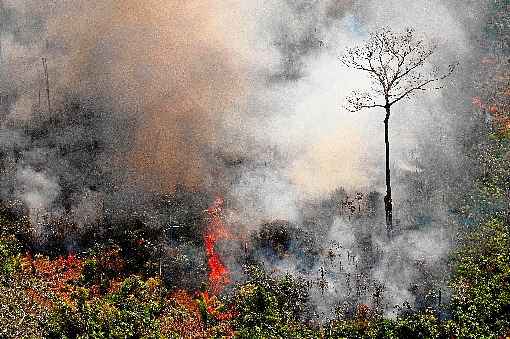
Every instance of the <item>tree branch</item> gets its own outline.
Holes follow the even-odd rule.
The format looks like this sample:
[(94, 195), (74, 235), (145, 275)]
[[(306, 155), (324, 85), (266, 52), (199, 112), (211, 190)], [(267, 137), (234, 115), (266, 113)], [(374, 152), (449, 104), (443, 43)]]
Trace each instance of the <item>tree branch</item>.
[(401, 100), (405, 97), (418, 90), (425, 90), (427, 85), (433, 82), (439, 81), (444, 79), (452, 74), (455, 70), (458, 64), (457, 63), (455, 64), (449, 65), (449, 71), (441, 76), (427, 80), (418, 85), (411, 88), (407, 90), (403, 93), (402, 94), (397, 96), (397, 98), (389, 103), (390, 106)]
[[(372, 80), (370, 92), (362, 92), (354, 91), (347, 99), (349, 111), (355, 112), (365, 108), (373, 108), (378, 107), (385, 108), (392, 105), (419, 90), (425, 90), (429, 84), (442, 80), (451, 75), (456, 68), (457, 64), (451, 65), (445, 74), (438, 76), (435, 70), (430, 74), (420, 71), (420, 67), (424, 66), (428, 58), (436, 51), (437, 45), (425, 45), (424, 40), (416, 39), (414, 30), (410, 28), (401, 34), (397, 34), (386, 28), (371, 34), (368, 40), (363, 46), (347, 49), (346, 53), (339, 59), (347, 67), (367, 72)], [(385, 105), (377, 104), (374, 99), (380, 95), (384, 96)]]

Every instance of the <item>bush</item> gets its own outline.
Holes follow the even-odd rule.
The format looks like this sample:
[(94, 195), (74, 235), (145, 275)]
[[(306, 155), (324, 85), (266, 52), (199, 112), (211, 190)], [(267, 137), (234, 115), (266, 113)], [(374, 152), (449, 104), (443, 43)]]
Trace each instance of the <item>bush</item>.
[(451, 284), (453, 292), (452, 301), (452, 306), (453, 319), (455, 324), (454, 329), (456, 336), (463, 338), (491, 338), (510, 334), (510, 234), (507, 225), (500, 220), (492, 219), (470, 235), (465, 246), (458, 252), (455, 259), (458, 263)]
[(7, 236), (0, 238), (0, 270), (2, 275), (10, 275), (16, 271), (21, 267), (20, 263), (21, 253), (21, 245), (17, 239), (13, 236)]
[(113, 292), (99, 298), (89, 299), (89, 289), (79, 287), (72, 296), (72, 303), (59, 302), (52, 315), (52, 320), (49, 325), (50, 337), (61, 338), (161, 338), (159, 327), (158, 316), (161, 312), (163, 307), (157, 288), (151, 290), (146, 282), (135, 276), (124, 280), (117, 292)]
[(307, 328), (300, 318), (305, 314), (309, 297), (305, 283), (288, 275), (281, 277), (273, 278), (259, 268), (252, 267), (248, 270), (249, 278), (247, 282), (238, 288), (234, 297), (234, 306), (238, 314), (235, 322), (238, 338), (314, 338), (313, 332)]

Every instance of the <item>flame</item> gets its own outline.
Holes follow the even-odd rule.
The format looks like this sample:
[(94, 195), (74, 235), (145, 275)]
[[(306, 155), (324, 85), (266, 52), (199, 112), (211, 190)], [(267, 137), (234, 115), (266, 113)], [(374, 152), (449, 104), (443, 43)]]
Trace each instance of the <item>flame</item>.
[(218, 240), (229, 238), (229, 236), (225, 226), (221, 218), (221, 214), (224, 201), (222, 197), (217, 197), (205, 212), (207, 212), (209, 221), (204, 236), (204, 241), (209, 270), (209, 276), (208, 274), (210, 288), (213, 293), (219, 293), (225, 286), (229, 284), (230, 280), (229, 270), (222, 262), (219, 255), (216, 251), (215, 246)]

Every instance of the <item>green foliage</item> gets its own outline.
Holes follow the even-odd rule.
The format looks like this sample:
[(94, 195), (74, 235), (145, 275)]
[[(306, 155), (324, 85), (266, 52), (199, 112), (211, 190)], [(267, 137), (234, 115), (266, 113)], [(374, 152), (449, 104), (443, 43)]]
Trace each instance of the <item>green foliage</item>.
[(87, 285), (93, 283), (95, 279), (98, 274), (98, 264), (96, 259), (94, 258), (89, 258), (84, 261), (84, 263), (82, 275), (81, 279), (83, 284)]
[(311, 338), (315, 337), (312, 331), (308, 329), (299, 321), (299, 317), (303, 315), (309, 298), (305, 283), (288, 275), (281, 277), (272, 277), (259, 268), (250, 267), (248, 272), (250, 279), (236, 291), (234, 298), (234, 307), (239, 314), (236, 320), (236, 328), (239, 338)]
[(456, 259), (458, 263), (451, 285), (453, 291), (452, 304), (452, 310), (456, 327), (456, 332), (459, 337), (468, 338), (488, 338), (510, 334), (510, 237), (508, 226), (500, 220), (494, 219), (483, 225), (469, 237), (465, 246), (457, 254)]
[(385, 318), (377, 315), (373, 316), (369, 314), (362, 316), (358, 315), (352, 319), (346, 319), (333, 321), (327, 331), (327, 338), (371, 338), (369, 339), (388, 338), (396, 339), (399, 338), (421, 338), (425, 339), (434, 338), (442, 338), (445, 330), (443, 324), (435, 313), (430, 310), (426, 310), (418, 312), (409, 312), (400, 315), (393, 319)]
[(21, 245), (17, 239), (13, 236), (8, 236), (0, 238), (0, 269), (1, 273), (5, 275), (9, 275), (17, 271), (20, 267)]
[[(47, 334), (44, 324), (48, 322), (49, 314), (47, 306), (41, 303), (34, 295), (38, 295), (42, 298), (51, 296), (49, 292), (46, 288), (43, 282), (32, 277), (18, 274), (14, 275), (10, 274), (7, 278), (4, 275), (0, 287), (0, 338), (45, 338)], [(29, 291), (36, 291), (33, 293), (26, 293)]]
[(392, 338), (439, 338), (442, 330), (442, 325), (439, 319), (435, 313), (428, 310), (421, 312), (413, 313), (403, 316), (398, 317), (394, 323), (394, 327), (390, 336)]
[(72, 303), (60, 302), (55, 309), (49, 327), (50, 337), (61, 338), (161, 338), (157, 317), (162, 310), (163, 305), (156, 290), (151, 292), (146, 282), (134, 276), (124, 280), (117, 292), (110, 293), (103, 297), (93, 299), (89, 298), (90, 291), (85, 288), (79, 288), (72, 296)]

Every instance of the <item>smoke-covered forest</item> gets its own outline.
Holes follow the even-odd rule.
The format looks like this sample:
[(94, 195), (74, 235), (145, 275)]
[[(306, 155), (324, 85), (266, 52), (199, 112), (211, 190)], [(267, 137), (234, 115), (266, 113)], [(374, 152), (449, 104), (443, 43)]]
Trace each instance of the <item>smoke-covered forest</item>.
[(1, 0), (0, 13), (0, 338), (510, 338), (510, 2), (506, 0), (264, 0), (242, 1), (210, 0), (39, 1)]

